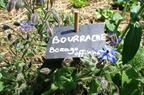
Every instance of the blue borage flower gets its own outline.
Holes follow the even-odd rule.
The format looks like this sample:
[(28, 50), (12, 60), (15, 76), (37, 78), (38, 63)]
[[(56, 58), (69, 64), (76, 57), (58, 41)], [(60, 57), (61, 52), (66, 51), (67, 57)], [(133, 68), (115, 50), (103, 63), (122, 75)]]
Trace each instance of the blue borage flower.
[(34, 27), (34, 26), (31, 22), (27, 21), (28, 22), (20, 23), (21, 29), (23, 31), (29, 31), (33, 29)]
[(112, 45), (115, 46), (121, 43), (122, 41), (122, 39), (120, 38), (115, 39), (117, 40), (112, 41)]
[(116, 46), (122, 42), (122, 39), (119, 37), (118, 37), (116, 33), (111, 33), (111, 31), (108, 35), (108, 40), (109, 38), (110, 42), (109, 44), (112, 46)]
[(103, 60), (107, 60), (111, 62), (111, 63), (115, 63), (117, 60), (115, 56), (116, 50), (115, 48), (113, 49), (107, 46), (103, 46), (105, 47), (103, 49), (98, 51), (99, 55), (98, 57)]

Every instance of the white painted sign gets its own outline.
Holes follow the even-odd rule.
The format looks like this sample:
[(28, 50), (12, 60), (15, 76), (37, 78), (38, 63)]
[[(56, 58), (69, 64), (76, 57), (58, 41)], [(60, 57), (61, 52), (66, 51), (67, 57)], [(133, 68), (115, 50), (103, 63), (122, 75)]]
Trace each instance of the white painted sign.
[(88, 54), (91, 54), (96, 55), (97, 53), (96, 51), (102, 48), (105, 44), (104, 24), (100, 23), (102, 24), (96, 24), (84, 25), (80, 27), (80, 31), (76, 33), (74, 31), (72, 27), (67, 27), (55, 28), (55, 32), (53, 37), (49, 40), (48, 44), (48, 48), (46, 54), (46, 58), (49, 59), (63, 58), (68, 57), (82, 57)]

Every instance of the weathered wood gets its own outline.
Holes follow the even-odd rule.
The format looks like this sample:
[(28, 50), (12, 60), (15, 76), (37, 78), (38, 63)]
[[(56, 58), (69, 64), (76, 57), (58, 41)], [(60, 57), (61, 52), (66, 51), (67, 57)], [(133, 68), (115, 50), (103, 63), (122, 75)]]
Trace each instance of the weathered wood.
[(79, 32), (79, 12), (78, 11), (74, 11), (74, 28), (75, 32)]

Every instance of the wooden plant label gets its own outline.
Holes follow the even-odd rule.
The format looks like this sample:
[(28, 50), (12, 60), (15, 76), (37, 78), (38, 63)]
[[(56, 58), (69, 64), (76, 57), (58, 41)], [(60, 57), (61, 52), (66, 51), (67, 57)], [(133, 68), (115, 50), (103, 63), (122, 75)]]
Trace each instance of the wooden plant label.
[(52, 59), (65, 58), (72, 57), (76, 58), (78, 57), (82, 57), (89, 54), (93, 54), (93, 55), (97, 54), (97, 50), (102, 49), (100, 48), (104, 47), (105, 43), (104, 24), (103, 23), (100, 23), (96, 24), (92, 24), (84, 25), (80, 26), (79, 32), (75, 33), (73, 27), (58, 27), (54, 29), (54, 36), (51, 38), (50, 39), (48, 43), (48, 46), (46, 54), (46, 59)]

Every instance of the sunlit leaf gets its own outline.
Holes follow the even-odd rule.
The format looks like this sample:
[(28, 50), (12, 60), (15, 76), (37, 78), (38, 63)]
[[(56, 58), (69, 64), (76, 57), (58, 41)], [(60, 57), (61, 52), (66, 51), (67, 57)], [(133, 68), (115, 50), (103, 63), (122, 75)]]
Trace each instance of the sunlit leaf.
[(106, 20), (105, 24), (106, 22), (106, 26), (112, 33), (114, 31), (116, 26), (108, 20)]
[(115, 13), (114, 13), (112, 18), (114, 21), (118, 21), (123, 19), (123, 17), (117, 12)]
[(100, 13), (99, 12), (95, 12), (96, 18), (99, 19), (102, 17)]
[(0, 0), (0, 7), (1, 7), (5, 8), (6, 6), (5, 2), (3, 1), (5, 0)]
[(139, 10), (141, 6), (139, 5), (141, 4), (133, 4), (131, 8), (131, 12), (134, 13), (138, 13)]

